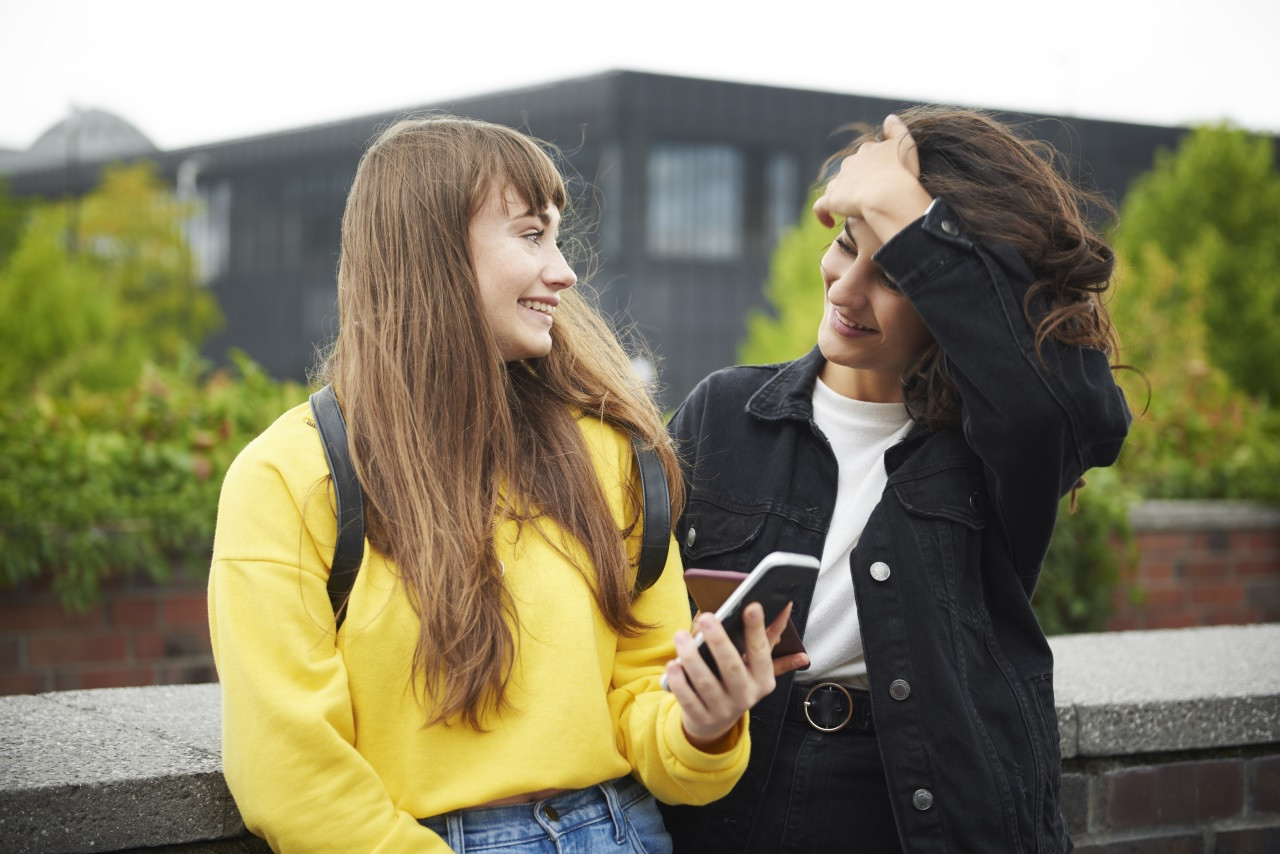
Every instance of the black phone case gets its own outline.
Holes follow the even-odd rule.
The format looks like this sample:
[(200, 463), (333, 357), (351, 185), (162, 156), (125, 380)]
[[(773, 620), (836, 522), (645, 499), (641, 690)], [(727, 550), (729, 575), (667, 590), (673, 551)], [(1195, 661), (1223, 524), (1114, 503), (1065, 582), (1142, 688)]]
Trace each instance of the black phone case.
[[(764, 610), (766, 626), (781, 613), (788, 603), (799, 600), (808, 602), (819, 571), (815, 568), (783, 564), (771, 568), (739, 606), (721, 620), (722, 625), (739, 652), (745, 652), (745, 628), (741, 611), (751, 602), (760, 602)], [(719, 671), (710, 649), (704, 643), (700, 648), (701, 656), (718, 678)]]

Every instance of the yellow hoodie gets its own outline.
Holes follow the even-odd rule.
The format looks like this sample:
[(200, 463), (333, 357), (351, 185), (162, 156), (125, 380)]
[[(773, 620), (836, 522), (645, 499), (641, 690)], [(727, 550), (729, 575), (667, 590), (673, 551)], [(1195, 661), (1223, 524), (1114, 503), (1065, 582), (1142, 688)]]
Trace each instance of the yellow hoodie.
[[(209, 587), (210, 628), (223, 696), (223, 763), (226, 779), (247, 826), (279, 851), (448, 851), (443, 840), (417, 823), (417, 819), (546, 788), (581, 788), (631, 773), (665, 802), (700, 804), (725, 796), (746, 768), (749, 747), (745, 715), (725, 753), (707, 754), (690, 745), (682, 730), (680, 706), (658, 685), (665, 663), (674, 657), (673, 633), (691, 624), (677, 548), (671, 548), (663, 576), (635, 602), (636, 616), (656, 627), (635, 639), (620, 639), (606, 624), (582, 575), (531, 526), (498, 523), (494, 542), (519, 617), (518, 652), (508, 692), (511, 708), (484, 721), (485, 733), (457, 723), (424, 727), (426, 716), (410, 679), (417, 620), (391, 563), (367, 545), (345, 622), (335, 641), (333, 613), (325, 590), (336, 529), (322, 446), (306, 404), (288, 411), (242, 452), (228, 471), (221, 495)], [(633, 478), (633, 453), (624, 434), (585, 417), (579, 421), (600, 479), (621, 526), (625, 484)], [(575, 542), (568, 551), (576, 560), (582, 552)], [(633, 554), (638, 552), (640, 530), (634, 532)]]

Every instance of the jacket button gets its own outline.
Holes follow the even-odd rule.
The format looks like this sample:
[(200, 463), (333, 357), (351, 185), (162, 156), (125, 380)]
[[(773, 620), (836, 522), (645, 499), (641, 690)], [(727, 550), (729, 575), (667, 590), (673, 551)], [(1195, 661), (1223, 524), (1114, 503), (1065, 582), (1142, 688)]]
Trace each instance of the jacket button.
[(685, 537), (685, 548), (691, 548), (695, 544), (697, 535), (696, 528), (690, 527)]
[(908, 682), (902, 679), (897, 679), (890, 684), (889, 691), (891, 697), (896, 700), (901, 701), (907, 699), (911, 692), (911, 688)]
[(976, 493), (971, 493), (968, 500), (970, 509), (976, 512), (978, 509), (978, 501)]
[(940, 224), (942, 231), (951, 236), (957, 235), (960, 231), (954, 221), (947, 219), (943, 219)]
[(934, 798), (931, 792), (926, 789), (922, 788), (917, 790), (913, 793), (912, 804), (918, 811), (927, 811), (933, 804)]
[(869, 569), (871, 577), (877, 581), (884, 581), (890, 577), (890, 567), (884, 562), (877, 561), (872, 564)]

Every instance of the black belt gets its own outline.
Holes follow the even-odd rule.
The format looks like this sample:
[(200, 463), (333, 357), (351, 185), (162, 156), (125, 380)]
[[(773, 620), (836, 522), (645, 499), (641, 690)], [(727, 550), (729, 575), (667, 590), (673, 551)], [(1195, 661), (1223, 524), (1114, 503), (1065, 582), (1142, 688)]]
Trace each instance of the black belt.
[(834, 733), (875, 733), (869, 692), (829, 682), (823, 682), (810, 685), (795, 684), (792, 688), (786, 711), (786, 720), (802, 722), (819, 732)]

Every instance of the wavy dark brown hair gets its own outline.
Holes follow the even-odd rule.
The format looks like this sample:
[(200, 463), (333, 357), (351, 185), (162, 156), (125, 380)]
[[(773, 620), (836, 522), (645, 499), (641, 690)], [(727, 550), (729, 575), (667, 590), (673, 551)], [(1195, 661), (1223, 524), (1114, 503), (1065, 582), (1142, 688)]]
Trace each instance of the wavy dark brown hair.
[(634, 565), (625, 541), (639, 518), (639, 496), (631, 494), (628, 527), (619, 530), (577, 420), (598, 418), (656, 447), (664, 463), (677, 518), (683, 501), (682, 479), (659, 413), (631, 370), (630, 361), (607, 324), (577, 289), (562, 292), (549, 356), (505, 364), (483, 311), (467, 237), (469, 222), (495, 188), (517, 194), (533, 211), (569, 207), (564, 182), (543, 145), (509, 128), (450, 116), (401, 121), (382, 132), (360, 161), (344, 214), (339, 272), (339, 336), (318, 377), (335, 384), (348, 423), (352, 456), (366, 495), (367, 534), (372, 547), (392, 561), (421, 623), (413, 663), (429, 724), (458, 719), (478, 728), (487, 709), (502, 710), (516, 650), (517, 614), (504, 585), (493, 542), (495, 520), (512, 517), (535, 529), (548, 520), (582, 543), (587, 563), (578, 567), (590, 583), (604, 620), (620, 635), (634, 635), (645, 627), (632, 612)]
[[(1024, 298), (1023, 311), (1034, 330), (1037, 354), (1048, 340), (1100, 350), (1112, 358), (1118, 350), (1116, 333), (1102, 297), (1111, 286), (1115, 254), (1090, 223), (1089, 217), (1108, 217), (1114, 210), (1103, 197), (1073, 184), (1059, 171), (1061, 155), (1050, 144), (1023, 136), (984, 112), (926, 105), (898, 113), (917, 144), (922, 186), (932, 197), (944, 197), (965, 232), (983, 243), (1002, 243), (1016, 250), (1029, 266), (1036, 280)], [(909, 366), (903, 377), (904, 402), (913, 418), (935, 428), (959, 423), (961, 402), (940, 347), (935, 343)], [(882, 129), (850, 126), (864, 133), (825, 163), (824, 175), (866, 141), (882, 141)]]

